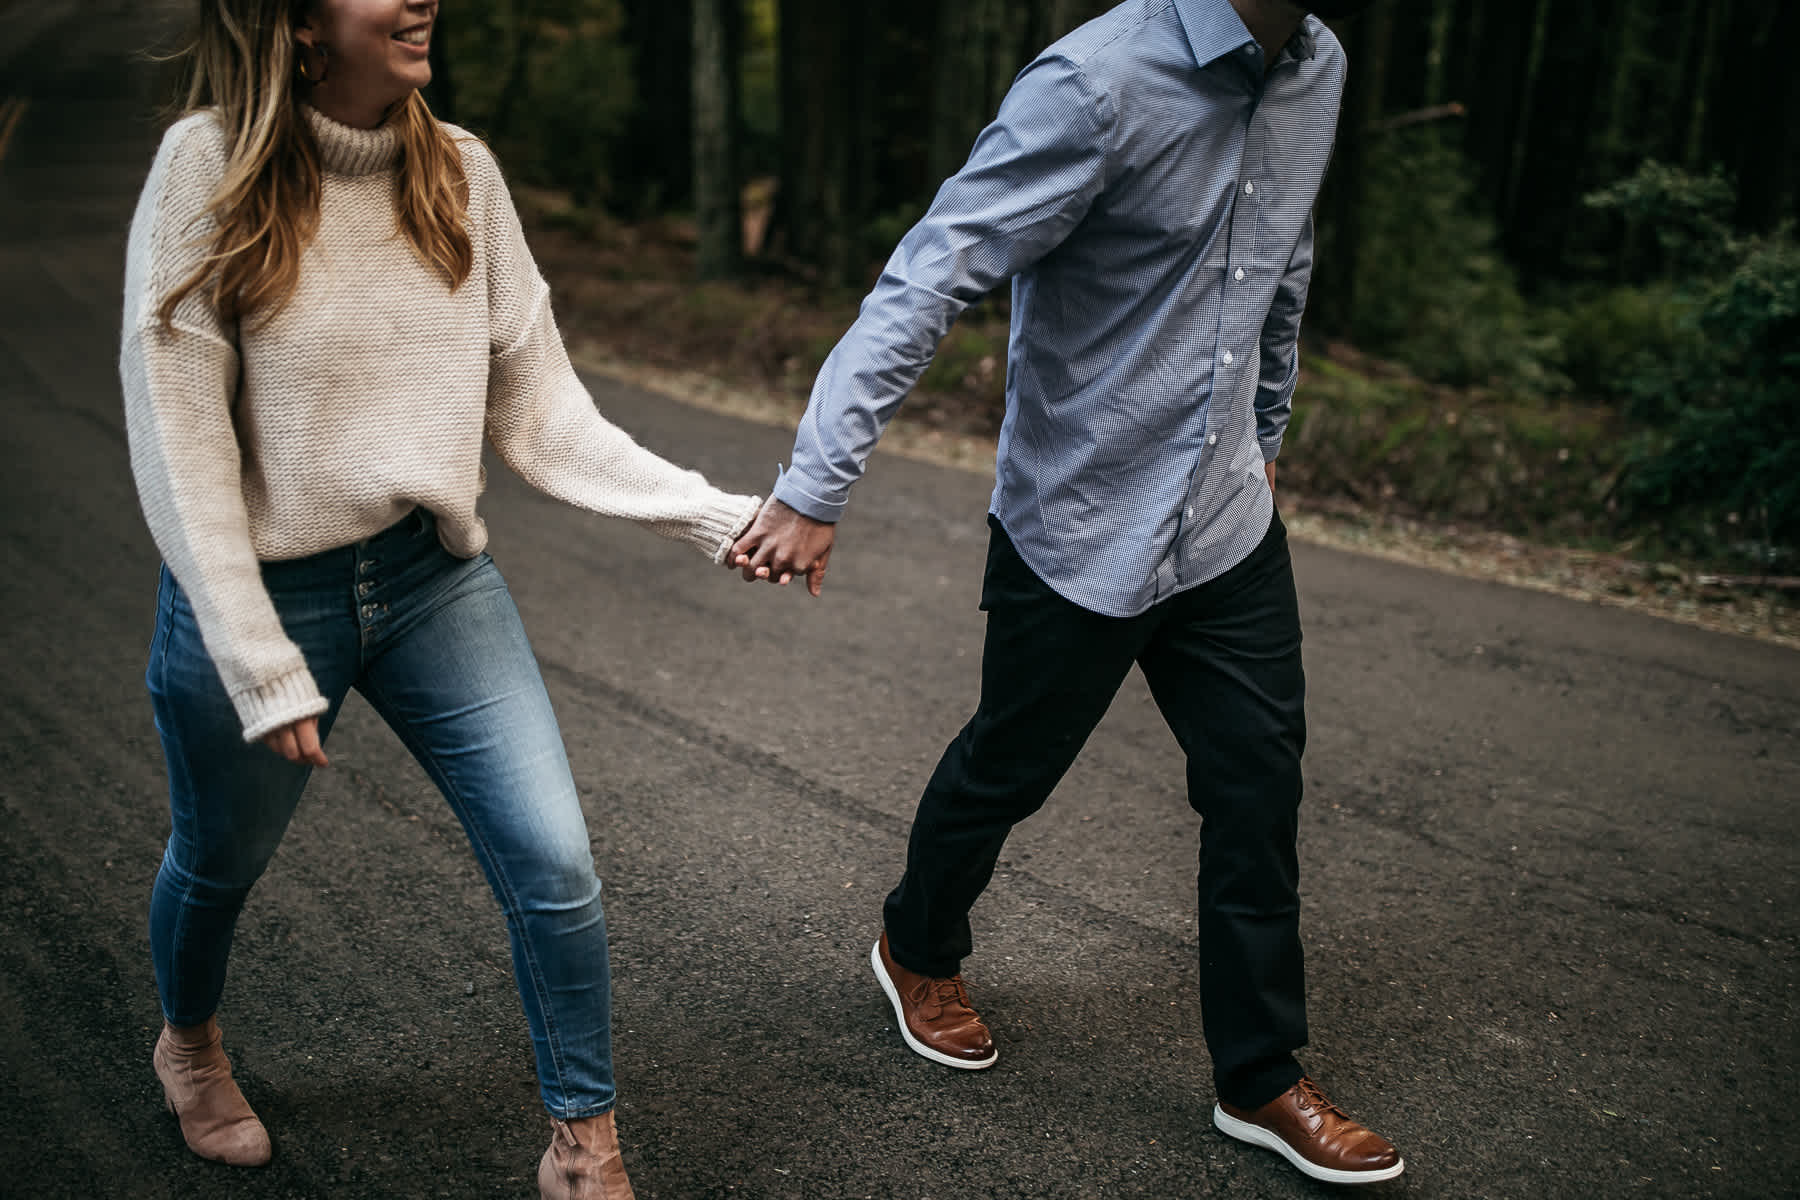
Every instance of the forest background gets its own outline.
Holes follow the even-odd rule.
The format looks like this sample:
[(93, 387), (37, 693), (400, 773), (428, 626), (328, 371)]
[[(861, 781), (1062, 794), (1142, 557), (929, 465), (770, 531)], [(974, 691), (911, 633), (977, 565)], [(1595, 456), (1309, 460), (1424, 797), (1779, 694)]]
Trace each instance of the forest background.
[[(1800, 6), (1788, 0), (1378, 0), (1362, 16), (1333, 24), (1352, 64), (1332, 169), (1317, 208), (1319, 250), (1294, 417), (1282, 460), (1283, 492), (1321, 510), (1467, 527), (1630, 559), (1649, 588), (1702, 580), (1701, 602), (1760, 596), (1768, 621), (1800, 586), (1800, 70)], [(517, 188), (568, 335), (586, 361), (715, 380), (714, 392), (761, 396), (772, 420), (797, 418), (814, 374), (895, 242), (961, 161), (1018, 70), (1052, 40), (1111, 6), (1093, 0), (494, 0), (446, 7), (434, 43), (433, 108), (489, 139)], [(1002, 289), (971, 309), (950, 333), (889, 442), (981, 454), (1002, 413), (1008, 295)]]

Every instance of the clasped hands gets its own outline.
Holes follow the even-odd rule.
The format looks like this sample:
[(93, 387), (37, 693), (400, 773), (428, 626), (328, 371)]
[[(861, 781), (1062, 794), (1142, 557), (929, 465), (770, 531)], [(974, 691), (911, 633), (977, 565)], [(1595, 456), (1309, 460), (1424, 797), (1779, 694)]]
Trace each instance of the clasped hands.
[(805, 576), (808, 591), (816, 598), (820, 595), (835, 536), (835, 525), (809, 518), (782, 502), (771, 498), (765, 502), (750, 526), (727, 551), (723, 566), (739, 570), (745, 582), (765, 581), (784, 586), (798, 576)]

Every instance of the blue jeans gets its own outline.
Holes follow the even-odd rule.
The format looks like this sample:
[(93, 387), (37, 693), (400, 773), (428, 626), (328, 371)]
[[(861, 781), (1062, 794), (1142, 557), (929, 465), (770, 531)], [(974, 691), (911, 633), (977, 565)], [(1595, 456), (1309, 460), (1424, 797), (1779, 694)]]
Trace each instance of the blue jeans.
[[(614, 1107), (608, 950), (601, 895), (582, 812), (554, 714), (514, 604), (499, 571), (485, 554), (464, 561), (441, 548), (433, 519), (421, 509), (374, 538), (303, 559), (263, 564), (263, 578), (288, 635), (298, 644), (330, 708), (319, 720), (326, 736), (351, 687), (358, 690), (399, 736), (453, 806), (506, 917), (517, 983), (533, 1039), (542, 1098), (551, 1115), (565, 1119), (596, 1115)], [(242, 739), (241, 725), (200, 637), (188, 598), (164, 567), (147, 680), (169, 771), (172, 830), (152, 894), (150, 920), (152, 954), (164, 1016), (173, 1025), (199, 1024), (219, 1006), (237, 916), (284, 834), (311, 769)]]

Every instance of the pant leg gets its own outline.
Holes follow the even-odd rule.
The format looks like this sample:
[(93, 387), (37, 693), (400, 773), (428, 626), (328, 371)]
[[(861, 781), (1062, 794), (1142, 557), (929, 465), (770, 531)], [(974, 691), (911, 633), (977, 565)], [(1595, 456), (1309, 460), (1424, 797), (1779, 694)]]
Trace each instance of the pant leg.
[(944, 752), (923, 793), (911, 828), (905, 874), (884, 905), (884, 924), (895, 960), (910, 970), (941, 978), (955, 974), (973, 947), (968, 914), (989, 881), (1011, 827), (1041, 807), (1104, 714), (1134, 659), (1148, 628), (1141, 620), (1104, 617), (1069, 602), (1043, 583), (1020, 558), (1001, 526), (989, 519), (993, 529), (981, 602), (988, 616), (978, 710)]
[[(260, 744), (244, 743), (241, 723), (200, 636), (188, 598), (164, 567), (161, 573), (156, 627), (146, 679), (169, 774), (171, 831), (152, 891), (149, 919), (151, 951), (164, 1018), (174, 1025), (197, 1025), (215, 1012), (222, 996), (236, 922), (250, 891), (276, 851), (311, 769), (290, 762)], [(298, 643), (332, 707), (321, 719), (321, 734), (329, 732), (353, 675), (355, 630), (348, 600), (321, 595), (290, 570), (286, 586), (270, 586), (287, 634)]]
[(431, 564), (398, 567), (403, 554), (389, 547), (372, 577), (367, 605), (379, 622), (358, 687), (405, 743), (449, 801), (461, 822), (507, 921), (516, 980), (531, 1031), (543, 1103), (554, 1117), (572, 1119), (604, 1113), (616, 1103), (611, 1050), (609, 966), (606, 927), (588, 833), (554, 713), (513, 601), (497, 568), (485, 555), (466, 562), (445, 555), (429, 532)]
[(1302, 1074), (1292, 1054), (1306, 1043), (1305, 988), (1300, 933), (1296, 836), (1305, 732), (1300, 623), (1285, 530), (1277, 516), (1259, 549), (1224, 576), (1174, 598), (1140, 660), (1156, 701), (1186, 754), (1190, 803), (1203, 818), (1198, 872), (1200, 980), (1204, 1026), (1219, 1096), (1229, 1103), (1255, 1108), (1289, 1088)]

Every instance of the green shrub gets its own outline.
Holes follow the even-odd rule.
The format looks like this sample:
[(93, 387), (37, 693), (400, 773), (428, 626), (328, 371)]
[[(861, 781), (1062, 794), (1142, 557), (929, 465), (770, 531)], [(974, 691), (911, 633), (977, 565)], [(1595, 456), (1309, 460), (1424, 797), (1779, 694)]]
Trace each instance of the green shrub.
[(546, 185), (568, 189), (579, 203), (603, 203), (612, 188), (605, 167), (613, 159), (612, 146), (624, 129), (634, 99), (630, 51), (610, 33), (592, 26), (574, 29), (543, 39), (533, 57), (533, 118), (518, 131), (534, 177)]
[(1628, 399), (1632, 394), (1633, 380), (1656, 362), (1668, 357), (1684, 340), (1694, 335), (1690, 310), (1694, 301), (1671, 283), (1662, 282), (1636, 286), (1619, 286), (1567, 300), (1546, 311), (1546, 320), (1553, 324), (1562, 353), (1562, 368), (1577, 393), (1610, 400)]
[(602, 201), (611, 189), (605, 167), (635, 101), (630, 51), (618, 35), (622, 12), (617, 0), (548, 0), (535, 4), (514, 0), (458, 9), (448, 27), (459, 121), (492, 141), (512, 179), (567, 190), (580, 204)]
[(1665, 538), (1684, 550), (1719, 559), (1751, 557), (1766, 564), (1800, 544), (1800, 248), (1785, 229), (1766, 239), (1742, 239), (1728, 222), (1736, 201), (1731, 183), (1718, 171), (1704, 177), (1648, 160), (1630, 177), (1585, 198), (1589, 207), (1617, 213), (1639, 236), (1652, 235), (1674, 325), (1642, 330), (1646, 340), (1623, 375), (1629, 415), (1641, 428), (1632, 440), (1618, 494), (1631, 521), (1661, 523)]
[(1582, 198), (1587, 207), (1616, 214), (1624, 224), (1626, 246), (1653, 240), (1660, 254), (1629, 259), (1622, 265), (1625, 273), (1653, 279), (1682, 279), (1717, 276), (1734, 259), (1735, 235), (1729, 219), (1736, 203), (1735, 188), (1718, 167), (1704, 177), (1652, 160), (1645, 160), (1632, 175)]
[[(1800, 545), (1800, 246), (1785, 234), (1739, 246), (1736, 270), (1706, 290), (1696, 305), (1691, 336), (1663, 361), (1649, 364), (1633, 379), (1638, 411), (1653, 420), (1653, 429), (1636, 440), (1621, 492), (1635, 516), (1675, 521), (1673, 535), (1692, 549), (1717, 555), (1732, 540), (1736, 551), (1769, 561)], [(1734, 526), (1743, 533), (1733, 540), (1726, 533)]]
[(1564, 384), (1556, 369), (1556, 339), (1537, 325), (1497, 247), (1493, 222), (1479, 213), (1467, 160), (1432, 128), (1396, 131), (1370, 143), (1362, 216), (1364, 224), (1357, 254), (1356, 302), (1349, 333), (1358, 348), (1397, 360), (1427, 380), (1452, 384), (1490, 383), (1527, 391), (1555, 391)]
[(1303, 397), (1296, 403), (1283, 452), (1284, 480), (1297, 491), (1316, 498), (1346, 497), (1357, 502), (1439, 520), (1472, 521), (1518, 533), (1567, 539), (1592, 537), (1602, 525), (1600, 494), (1619, 469), (1620, 446), (1616, 418), (1606, 407), (1555, 404), (1483, 389), (1456, 391), (1393, 375), (1377, 378), (1314, 355), (1303, 364)]

